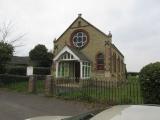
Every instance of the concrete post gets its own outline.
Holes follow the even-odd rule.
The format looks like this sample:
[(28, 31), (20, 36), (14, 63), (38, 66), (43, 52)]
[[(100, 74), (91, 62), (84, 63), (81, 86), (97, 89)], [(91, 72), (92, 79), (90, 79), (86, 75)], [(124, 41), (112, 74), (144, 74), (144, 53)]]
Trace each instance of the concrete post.
[(36, 77), (33, 75), (29, 76), (28, 90), (29, 93), (35, 93), (36, 91)]
[(47, 75), (45, 81), (45, 95), (48, 96), (52, 96), (53, 94), (53, 86), (54, 88), (53, 78), (52, 80), (53, 76), (51, 75)]

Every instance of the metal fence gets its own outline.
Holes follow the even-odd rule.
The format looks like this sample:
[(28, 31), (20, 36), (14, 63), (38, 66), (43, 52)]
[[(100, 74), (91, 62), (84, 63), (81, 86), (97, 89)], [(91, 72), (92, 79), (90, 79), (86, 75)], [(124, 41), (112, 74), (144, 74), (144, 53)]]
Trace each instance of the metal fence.
[[(78, 100), (93, 102), (104, 102), (110, 104), (143, 104), (143, 98), (141, 94), (141, 90), (139, 80), (137, 79), (132, 79), (121, 81), (108, 81), (94, 78), (91, 79), (79, 80), (79, 82), (76, 82), (78, 78), (63, 78), (61, 79), (53, 79), (52, 84), (52, 90), (51, 91), (52, 95), (56, 97), (65, 99)], [(0, 88), (8, 88), (12, 90), (23, 92), (28, 92), (28, 80), (29, 78), (25, 76), (5, 75), (0, 75)], [(44, 78), (40, 77), (35, 77), (36, 79), (36, 86), (35, 84), (37, 94), (45, 94), (45, 90), (46, 90), (45, 86), (46, 82), (45, 77)]]
[(28, 88), (28, 81), (29, 77), (27, 76), (18, 75), (4, 74), (0, 74), (0, 88), (3, 89), (8, 89), (19, 92), (27, 92)]
[(108, 81), (96, 79), (92, 79), (80, 80), (80, 82), (79, 83), (75, 82), (76, 80), (72, 78), (67, 78), (63, 79), (54, 81), (53, 94), (54, 96), (61, 97), (66, 99), (83, 100), (89, 101), (106, 102), (112, 104), (141, 104), (143, 103), (143, 99), (141, 95), (140, 85), (138, 80), (134, 80), (116, 81)]

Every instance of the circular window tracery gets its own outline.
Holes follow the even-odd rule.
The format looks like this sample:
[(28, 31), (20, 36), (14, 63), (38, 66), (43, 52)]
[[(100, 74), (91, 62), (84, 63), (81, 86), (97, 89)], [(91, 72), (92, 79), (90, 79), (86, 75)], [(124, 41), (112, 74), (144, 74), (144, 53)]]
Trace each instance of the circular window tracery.
[(82, 31), (79, 31), (75, 33), (72, 38), (72, 43), (75, 47), (80, 48), (81, 48), (87, 44), (88, 40), (87, 34), (86, 33)]

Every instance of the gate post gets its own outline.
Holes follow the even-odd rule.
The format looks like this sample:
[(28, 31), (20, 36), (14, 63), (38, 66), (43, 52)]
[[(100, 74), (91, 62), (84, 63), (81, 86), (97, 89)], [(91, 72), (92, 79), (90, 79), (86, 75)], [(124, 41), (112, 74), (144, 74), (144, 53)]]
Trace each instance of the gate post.
[(53, 76), (51, 75), (47, 75), (45, 81), (45, 95), (48, 96), (53, 96), (53, 86), (54, 88), (53, 84), (54, 86), (53, 81)]
[(29, 93), (35, 93), (36, 91), (36, 77), (33, 75), (29, 76), (28, 90)]

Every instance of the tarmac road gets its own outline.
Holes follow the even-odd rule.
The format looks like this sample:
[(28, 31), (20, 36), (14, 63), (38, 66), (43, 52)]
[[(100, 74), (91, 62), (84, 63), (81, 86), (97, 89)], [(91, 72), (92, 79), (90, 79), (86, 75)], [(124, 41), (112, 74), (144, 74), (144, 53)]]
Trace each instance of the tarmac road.
[(23, 120), (27, 118), (38, 116), (44, 116), (48, 115), (57, 116), (70, 116), (78, 114), (89, 111), (89, 107), (88, 107), (84, 104), (79, 102), (67, 101), (57, 99), (53, 98), (47, 98), (47, 97), (30, 94), (20, 93), (2, 90), (0, 90), (0, 120)]

